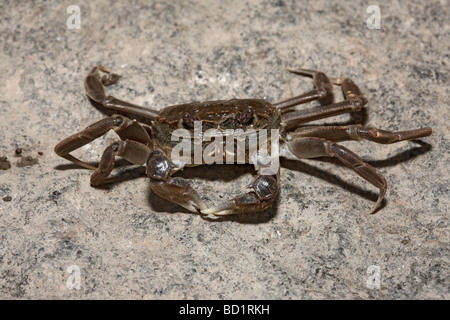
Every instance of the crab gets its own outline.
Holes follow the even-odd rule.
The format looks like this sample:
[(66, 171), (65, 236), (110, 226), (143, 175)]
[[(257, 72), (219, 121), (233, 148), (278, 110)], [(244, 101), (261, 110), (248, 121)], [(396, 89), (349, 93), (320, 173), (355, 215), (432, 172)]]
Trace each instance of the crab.
[[(329, 125), (304, 125), (309, 122), (346, 113), (360, 112), (368, 101), (350, 78), (332, 78), (317, 70), (301, 69), (287, 69), (292, 73), (313, 78), (314, 87), (311, 91), (277, 103), (271, 103), (264, 99), (240, 99), (194, 102), (166, 107), (161, 110), (141, 107), (105, 94), (105, 87), (114, 84), (121, 76), (112, 73), (104, 66), (99, 65), (92, 68), (85, 80), (85, 89), (90, 99), (118, 113), (92, 124), (83, 130), (59, 142), (54, 149), (56, 154), (80, 166), (94, 170), (90, 177), (91, 186), (97, 187), (115, 181), (111, 174), (115, 165), (115, 158), (119, 156), (136, 165), (145, 165), (151, 188), (156, 194), (193, 212), (202, 214), (225, 215), (261, 211), (269, 207), (276, 201), (279, 190), (280, 169), (277, 163), (279, 157), (302, 159), (321, 157), (332, 157), (337, 159), (379, 190), (379, 195), (370, 213), (375, 213), (387, 191), (387, 181), (376, 169), (350, 150), (337, 142), (364, 139), (383, 144), (387, 144), (429, 136), (433, 131), (429, 127), (405, 131), (394, 132), (358, 124), (341, 126)], [(239, 163), (252, 163), (257, 173), (256, 178), (243, 193), (216, 206), (208, 207), (187, 179), (172, 176), (185, 167), (211, 164), (203, 154), (213, 157), (217, 164), (232, 159), (231, 163), (236, 163), (237, 146), (244, 141)], [(106, 134), (113, 129), (119, 138), (105, 149), (97, 168), (73, 156), (71, 152)], [(259, 141), (260, 149), (252, 148), (251, 143), (245, 141), (245, 133), (250, 130), (254, 134), (270, 131), (269, 137)], [(174, 134), (182, 132), (176, 137), (185, 139), (184, 150), (188, 156), (174, 158), (174, 150), (180, 146), (179, 139), (174, 139)], [(333, 104), (333, 84), (342, 87), (344, 100)], [(221, 133), (232, 143), (223, 151), (216, 142)], [(294, 107), (315, 100), (322, 102), (320, 106), (298, 109)], [(216, 133), (205, 140), (207, 130), (212, 130)], [(260, 152), (261, 146), (265, 147), (267, 152)], [(201, 150), (200, 156), (193, 160)]]

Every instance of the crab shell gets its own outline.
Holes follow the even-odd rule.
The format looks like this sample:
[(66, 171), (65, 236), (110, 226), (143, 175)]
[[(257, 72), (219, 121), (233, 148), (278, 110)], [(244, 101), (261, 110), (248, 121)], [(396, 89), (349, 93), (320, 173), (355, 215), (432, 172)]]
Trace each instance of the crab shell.
[[(278, 131), (272, 131), (272, 129), (282, 129), (281, 112), (269, 102), (262, 99), (234, 99), (227, 100), (196, 102), (177, 105), (163, 109), (152, 123), (152, 136), (154, 144), (154, 149), (160, 149), (170, 158), (173, 150), (183, 140), (189, 144), (191, 159), (187, 159), (179, 166), (192, 166), (206, 163), (203, 156), (200, 164), (194, 157), (194, 153), (199, 151), (195, 147), (201, 144), (201, 153), (208, 152), (209, 141), (214, 142), (217, 136), (221, 136), (223, 144), (233, 140), (232, 149), (225, 149), (236, 153), (238, 139), (244, 139), (251, 133), (257, 134), (258, 138), (263, 137), (268, 139), (257, 141), (266, 144), (267, 152), (271, 152), (271, 139), (273, 132), (277, 133), (275, 139), (279, 137)], [(245, 162), (250, 164), (251, 158), (249, 140), (245, 139)], [(226, 151), (218, 162), (226, 160)], [(263, 129), (266, 136), (260, 135)], [(210, 139), (206, 137), (207, 133), (211, 134)], [(171, 159), (176, 163), (177, 159)]]

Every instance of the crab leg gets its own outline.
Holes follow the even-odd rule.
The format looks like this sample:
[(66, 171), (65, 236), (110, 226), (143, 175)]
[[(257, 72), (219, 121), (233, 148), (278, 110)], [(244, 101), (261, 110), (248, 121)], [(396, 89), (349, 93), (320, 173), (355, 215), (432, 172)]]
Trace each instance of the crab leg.
[(358, 125), (350, 125), (346, 126), (316, 126), (300, 127), (290, 134), (292, 138), (303, 137), (312, 137), (321, 138), (336, 142), (336, 141), (359, 140), (364, 139), (383, 144), (389, 144), (407, 140), (411, 140), (431, 135), (432, 129), (427, 127), (413, 130), (393, 132), (371, 127), (369, 127)]
[(312, 108), (290, 112), (282, 115), (283, 122), (286, 124), (286, 129), (288, 130), (300, 124), (329, 117), (351, 112), (355, 112), (360, 111), (367, 101), (360, 97), (356, 98), (329, 105)]
[[(150, 153), (150, 148), (147, 146), (151, 144), (151, 140), (146, 130), (143, 126), (135, 121), (120, 115), (113, 115), (113, 116), (96, 122), (80, 132), (65, 139), (56, 145), (55, 149), (55, 153), (64, 158), (86, 168), (96, 170), (91, 176), (91, 185), (96, 186), (107, 183), (112, 182), (112, 179), (108, 177), (114, 167), (115, 156), (120, 156), (134, 164), (144, 164)], [(100, 161), (98, 168), (76, 158), (69, 153), (91, 142), (106, 133), (113, 128), (123, 141), (115, 142), (105, 149)]]
[[(157, 111), (132, 104), (128, 102), (120, 100), (112, 96), (106, 96), (105, 93), (104, 86), (108, 86), (117, 82), (120, 76), (116, 74), (111, 74), (109, 70), (105, 67), (100, 65), (92, 68), (85, 80), (85, 88), (88, 95), (91, 99), (101, 104), (107, 108), (140, 116), (151, 119), (154, 119), (158, 115)], [(100, 79), (99, 72), (100, 71), (109, 74)]]
[(289, 112), (282, 114), (283, 121), (286, 125), (286, 129), (288, 130), (300, 124), (337, 115), (352, 112), (360, 111), (362, 108), (368, 101), (361, 93), (359, 88), (350, 79), (344, 78), (346, 79), (338, 79), (336, 83), (342, 86), (342, 87), (346, 100), (336, 103), (324, 106)]
[(295, 70), (291, 69), (286, 69), (289, 71), (296, 74), (312, 77), (314, 83), (315, 89), (301, 95), (280, 102), (273, 104), (276, 108), (281, 110), (284, 112), (293, 107), (297, 105), (320, 99), (324, 99), (331, 96), (332, 98), (333, 90), (332, 83), (328, 77), (322, 72), (313, 70), (303, 69), (299, 69)]
[(153, 191), (161, 197), (178, 204), (191, 211), (197, 213), (201, 210), (206, 209), (207, 207), (196, 191), (192, 187), (186, 179), (179, 177), (171, 177), (171, 174), (177, 171), (175, 165), (160, 151), (154, 151), (149, 155), (147, 162), (146, 172), (150, 179), (150, 185)]
[[(332, 84), (340, 85), (343, 91), (344, 96), (346, 100), (341, 102), (303, 110), (293, 111), (289, 108), (297, 104), (296, 102), (297, 97), (282, 102), (274, 104), (277, 108), (282, 109), (283, 114), (282, 115), (283, 122), (287, 125), (287, 130), (288, 130), (300, 124), (345, 113), (361, 111), (361, 109), (368, 101), (362, 94), (357, 85), (349, 78), (329, 78), (324, 74), (318, 71), (303, 69), (298, 70), (289, 70), (292, 72), (299, 74), (311, 76), (315, 79), (316, 90), (323, 93), (325, 97), (332, 95)], [(289, 103), (290, 100), (293, 102)]]
[(90, 169), (96, 170), (97, 168), (82, 161), (72, 156), (70, 153), (71, 152), (89, 143), (103, 135), (111, 129), (116, 128), (120, 126), (122, 122), (122, 118), (119, 116), (113, 116), (101, 120), (89, 126), (85, 129), (80, 132), (68, 137), (60, 142), (56, 145), (54, 150), (56, 154), (68, 160), (85, 168)]
[(358, 86), (349, 78), (330, 78), (331, 81), (336, 85), (340, 85), (342, 89), (345, 98), (348, 99), (354, 98), (359, 96), (363, 96)]
[(387, 190), (387, 183), (385, 179), (375, 168), (368, 164), (356, 154), (344, 147), (331, 141), (320, 138), (312, 137), (295, 137), (288, 144), (288, 148), (293, 154), (299, 158), (332, 157), (339, 159), (343, 164), (350, 168), (367, 181), (381, 190), (376, 203), (370, 213), (374, 213), (379, 206)]
[(108, 177), (114, 168), (115, 164), (115, 157), (119, 156), (134, 164), (139, 165), (145, 163), (151, 151), (146, 145), (132, 140), (127, 140), (125, 141), (120, 141), (112, 143), (109, 147), (106, 148), (102, 156), (97, 169), (92, 174), (90, 180), (91, 185), (95, 187), (109, 183), (114, 182), (114, 177)]

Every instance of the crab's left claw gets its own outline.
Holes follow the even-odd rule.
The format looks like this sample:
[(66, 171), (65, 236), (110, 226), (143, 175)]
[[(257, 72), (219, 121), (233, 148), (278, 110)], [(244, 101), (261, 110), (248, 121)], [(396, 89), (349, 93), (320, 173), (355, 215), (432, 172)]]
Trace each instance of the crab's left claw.
[(212, 214), (220, 216), (223, 215), (228, 215), (240, 213), (247, 213), (261, 211), (271, 206), (275, 199), (279, 188), (277, 175), (260, 175), (250, 187), (255, 190), (238, 196), (218, 206), (210, 208), (205, 210), (201, 210), (201, 213), (206, 214)]

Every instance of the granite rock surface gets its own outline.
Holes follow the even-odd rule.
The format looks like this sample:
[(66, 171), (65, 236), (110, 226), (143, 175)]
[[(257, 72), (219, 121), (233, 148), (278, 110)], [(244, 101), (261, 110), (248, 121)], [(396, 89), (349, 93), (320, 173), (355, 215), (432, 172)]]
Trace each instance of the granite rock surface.
[[(449, 222), (449, 64), (449, 7), (447, 1), (379, 1), (381, 29), (368, 29), (368, 2), (264, 0), (232, 1), (163, 1), (134, 1), (130, 2), (78, 1), (80, 29), (68, 1), (3, 1), (0, 5), (0, 269), (0, 299), (450, 299)], [(333, 77), (352, 77), (369, 100), (364, 113), (334, 117), (317, 123), (361, 123), (390, 130), (404, 130), (430, 126), (434, 134), (419, 141), (382, 145), (366, 141), (342, 143), (378, 169), (390, 183), (386, 199), (375, 215), (368, 214), (377, 197), (377, 190), (338, 162), (329, 159), (281, 161), (281, 192), (274, 207), (257, 214), (245, 214), (217, 219), (205, 219), (154, 195), (142, 167), (120, 165), (116, 172), (121, 181), (104, 188), (91, 188), (89, 181), (90, 172), (56, 156), (52, 149), (62, 139), (105, 117), (108, 112), (94, 105), (85, 94), (83, 80), (91, 67), (101, 63), (122, 76), (118, 84), (108, 88), (108, 93), (140, 105), (157, 108), (191, 101), (259, 97), (275, 102), (312, 89), (312, 80), (291, 74), (284, 69), (302, 67), (321, 70)], [(211, 205), (237, 195), (255, 175), (251, 166), (213, 165), (187, 169), (182, 173)], [(76, 155), (95, 163), (103, 151), (116, 137), (110, 133), (77, 151)], [(336, 101), (343, 97), (336, 87)]]

